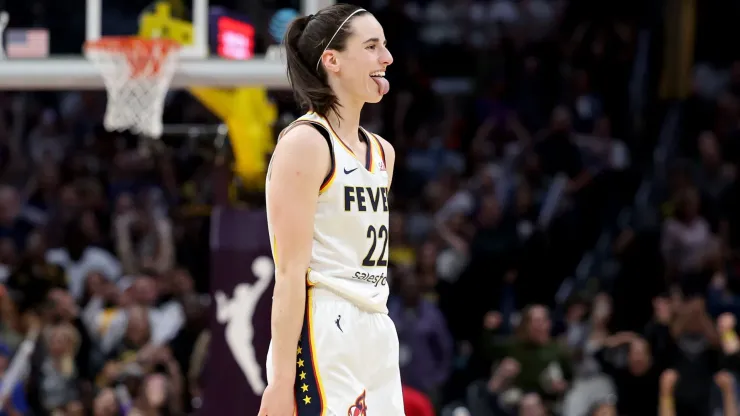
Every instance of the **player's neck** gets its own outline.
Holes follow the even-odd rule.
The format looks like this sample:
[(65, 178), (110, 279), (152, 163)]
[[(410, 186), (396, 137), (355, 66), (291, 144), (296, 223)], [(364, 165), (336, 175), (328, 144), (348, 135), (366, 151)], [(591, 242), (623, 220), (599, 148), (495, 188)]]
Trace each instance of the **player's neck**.
[(333, 112), (329, 112), (326, 117), (334, 130), (338, 134), (340, 138), (348, 144), (352, 145), (360, 141), (358, 133), (360, 124), (360, 114), (364, 103), (356, 103), (348, 100), (341, 103), (341, 107), (338, 108), (338, 114)]

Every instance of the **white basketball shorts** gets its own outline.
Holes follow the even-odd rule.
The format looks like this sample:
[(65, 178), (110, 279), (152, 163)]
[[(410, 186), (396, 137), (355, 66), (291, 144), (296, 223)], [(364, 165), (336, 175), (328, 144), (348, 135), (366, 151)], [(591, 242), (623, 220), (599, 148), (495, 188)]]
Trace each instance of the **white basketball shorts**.
[[(366, 312), (341, 297), (321, 288), (309, 288), (303, 328), (297, 349), (295, 395), (297, 416), (405, 416), (399, 367), (399, 343), (394, 323), (387, 314)], [(272, 344), (267, 355), (267, 367), (268, 381), (272, 381)]]

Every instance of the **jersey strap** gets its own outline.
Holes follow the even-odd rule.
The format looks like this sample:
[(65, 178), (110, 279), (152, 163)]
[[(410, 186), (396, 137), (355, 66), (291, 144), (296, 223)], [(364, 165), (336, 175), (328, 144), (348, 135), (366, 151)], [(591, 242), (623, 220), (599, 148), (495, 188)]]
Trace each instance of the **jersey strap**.
[(323, 136), (329, 147), (330, 155), (330, 170), (322, 183), (319, 193), (323, 193), (328, 188), (333, 181), (336, 174), (336, 163), (335, 159), (333, 142), (330, 134), (328, 130), (322, 125), (311, 121), (311, 125)]
[(386, 165), (386, 156), (382, 144), (378, 138), (376, 134), (366, 131), (363, 127), (363, 131), (365, 131), (367, 135), (373, 139), (377, 146), (382, 160), (383, 161), (383, 165)]

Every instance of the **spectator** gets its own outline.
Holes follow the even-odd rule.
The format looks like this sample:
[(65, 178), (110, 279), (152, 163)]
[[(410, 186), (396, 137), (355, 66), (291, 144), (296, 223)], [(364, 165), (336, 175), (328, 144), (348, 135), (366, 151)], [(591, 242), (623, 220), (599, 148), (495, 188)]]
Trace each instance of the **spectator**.
[(680, 193), (678, 197), (675, 216), (665, 221), (661, 245), (661, 249), (666, 262), (669, 277), (674, 280), (679, 273), (685, 275), (702, 271), (707, 259), (707, 249), (712, 241), (711, 230), (706, 220), (700, 216), (699, 205), (699, 196), (696, 189), (687, 189)]
[(26, 395), (22, 384), (17, 384), (12, 387), (7, 387), (2, 384), (11, 359), (11, 351), (7, 346), (0, 344), (0, 391), (10, 391), (10, 394), (2, 394), (3, 401), (0, 401), (0, 415), (5, 416), (21, 416), (25, 414), (29, 411), (29, 406), (27, 402)]
[(138, 352), (150, 344), (151, 338), (151, 329), (148, 314), (146, 309), (140, 306), (130, 306), (126, 311), (126, 324), (125, 331), (121, 340), (113, 338), (114, 334), (108, 335), (101, 342), (101, 351), (107, 355), (107, 362), (101, 378), (97, 384), (105, 385), (115, 380), (125, 368), (127, 364), (135, 364), (137, 359), (142, 356), (147, 357), (152, 354), (151, 350), (156, 348), (150, 345), (149, 350)]
[(434, 304), (422, 298), (419, 285), (415, 276), (411, 274), (406, 276), (400, 281), (401, 289), (400, 296), (391, 300), (389, 304), (389, 314), (395, 323), (399, 336), (401, 372), (405, 385), (433, 397), (438, 396), (439, 390), (449, 375), (451, 369), (453, 354), (453, 342), (441, 313)]
[(615, 416), (619, 414), (617, 408), (614, 404), (607, 401), (607, 402), (598, 403), (598, 404), (594, 406), (592, 410), (587, 414), (590, 416)]
[(149, 375), (143, 380), (141, 392), (134, 400), (134, 406), (131, 411), (131, 415), (138, 415), (143, 416), (151, 412), (175, 414), (179, 414), (182, 410), (182, 385), (179, 367), (170, 354), (168, 348), (161, 348), (152, 352), (150, 356), (143, 358), (150, 365), (161, 366), (161, 372), (157, 372)]
[(80, 221), (75, 221), (67, 225), (66, 236), (66, 242), (63, 248), (55, 248), (48, 251), (46, 255), (47, 262), (61, 266), (64, 270), (69, 283), (69, 290), (78, 301), (82, 297), (87, 276), (93, 272), (102, 273), (107, 279), (114, 280), (121, 276), (121, 266), (119, 261), (104, 249), (90, 245), (88, 238), (85, 234)]
[(392, 213), (390, 216), (390, 225), (389, 230), (390, 234), (390, 238), (394, 243), (390, 250), (389, 259), (394, 265), (408, 268), (412, 268), (416, 260), (416, 254), (414, 248), (408, 240), (408, 234), (406, 231), (406, 223), (403, 214), (399, 213)]
[[(521, 399), (521, 391), (512, 389), (514, 380), (519, 374), (521, 369), (517, 361), (511, 358), (505, 358), (493, 370), (486, 380), (477, 382), (471, 385), (468, 390), (467, 399), (467, 404), (471, 414), (485, 416), (494, 416), (502, 414), (510, 414), (514, 413), (518, 403)], [(538, 403), (541, 400), (536, 395)]]
[[(573, 375), (570, 357), (560, 344), (552, 340), (550, 335), (551, 323), (548, 310), (542, 304), (525, 308), (522, 314), (522, 320), (518, 332), (512, 340), (501, 342), (489, 342), (490, 358), (507, 358), (516, 366), (518, 375), (513, 380), (512, 387), (524, 393), (531, 392), (536, 393), (551, 405), (565, 394)], [(506, 373), (514, 372), (510, 370)]]
[[(653, 358), (649, 344), (641, 337), (632, 333), (620, 333), (606, 339), (598, 353), (597, 357), (603, 371), (610, 376), (615, 385), (617, 401), (616, 405), (618, 414), (635, 415), (652, 415), (658, 412), (658, 379), (663, 369), (659, 365), (658, 358)], [(623, 359), (626, 351), (626, 360)], [(626, 346), (626, 350), (620, 349)]]
[(79, 337), (74, 327), (68, 324), (58, 324), (50, 328), (45, 335), (44, 348), (46, 352), (36, 369), (38, 377), (40, 408), (49, 413), (61, 412), (70, 412), (70, 408), (79, 406), (78, 377), (78, 371), (75, 364), (75, 356), (79, 347)]
[[(126, 279), (123, 293), (113, 286), (106, 284), (97, 292), (102, 294), (92, 299), (85, 311), (87, 326), (93, 328), (97, 328), (97, 332), (102, 333), (101, 348), (105, 354), (116, 346), (124, 338), (132, 311), (146, 311), (148, 318), (147, 330), (152, 342), (157, 345), (162, 345), (174, 338), (182, 326), (184, 319), (183, 311), (179, 301), (175, 299), (156, 305), (156, 301), (160, 295), (170, 295), (158, 289), (157, 284), (151, 277), (141, 276), (134, 279)], [(140, 328), (140, 324), (137, 317), (137, 322), (133, 327)], [(129, 308), (136, 305), (135, 309)]]
[[(189, 294), (182, 299), (185, 321), (183, 325), (179, 330), (174, 338), (168, 343), (173, 357), (177, 362), (180, 368), (184, 374), (189, 374), (197, 369), (191, 369), (193, 358), (198, 354), (196, 346), (201, 339), (207, 332), (207, 308), (204, 307), (202, 300), (198, 295), (193, 294)], [(191, 379), (189, 383), (196, 381)], [(195, 386), (189, 384), (190, 388)]]
[(42, 112), (39, 123), (29, 134), (29, 149), (31, 149), (31, 160), (37, 165), (42, 165), (46, 163), (58, 163), (63, 159), (67, 142), (67, 138), (61, 135), (59, 129), (60, 120), (54, 109), (47, 109)]
[(578, 69), (573, 76), (573, 82), (571, 104), (571, 112), (575, 115), (574, 126), (575, 131), (581, 133), (592, 131), (594, 128), (597, 120), (602, 116), (603, 106), (600, 99), (597, 98), (590, 89), (588, 73), (582, 69)]
[(7, 282), (7, 287), (22, 295), (17, 304), (22, 311), (41, 306), (52, 289), (67, 289), (67, 277), (64, 270), (56, 264), (48, 263), (45, 258), (46, 248), (41, 233), (35, 232), (29, 235), (25, 258), (17, 264)]
[(734, 174), (732, 171), (732, 166), (724, 163), (716, 136), (711, 132), (703, 132), (699, 138), (698, 142), (700, 157), (700, 162), (697, 171), (697, 184), (707, 195), (712, 204), (716, 205), (720, 197), (731, 181)]
[(543, 416), (547, 414), (546, 408), (540, 396), (534, 393), (530, 393), (523, 396), (519, 404), (519, 409), (518, 414), (524, 416)]
[(12, 269), (17, 261), (18, 254), (13, 239), (5, 238), (0, 241), (0, 281), (6, 282), (11, 273)]
[(584, 169), (579, 149), (573, 141), (571, 126), (571, 115), (565, 107), (558, 107), (552, 113), (550, 126), (545, 135), (544, 139), (536, 145), (536, 152), (541, 161), (544, 172), (550, 175), (561, 173), (567, 175), (570, 180), (568, 186), (569, 192), (575, 193), (584, 187), (590, 179), (589, 173)]
[(4, 285), (0, 291), (0, 318), (3, 318), (0, 322), (0, 333), (2, 336), (2, 344), (12, 351), (16, 350), (22, 341), (24, 332), (21, 321), (21, 315), (18, 309), (17, 303), (11, 298), (18, 295), (9, 292)]
[(21, 198), (17, 190), (8, 186), (0, 186), (0, 238), (6, 238), (13, 242), (15, 250), (24, 248), (28, 234), (31, 232), (32, 228), (31, 224), (21, 216)]
[(24, 216), (36, 227), (41, 227), (46, 225), (50, 220), (51, 211), (58, 205), (57, 198), (60, 184), (59, 169), (59, 165), (50, 163), (41, 166), (36, 176), (32, 179), (24, 192), (29, 196), (23, 209)]
[(668, 368), (661, 376), (661, 414), (709, 414), (711, 385), (717, 376), (727, 389), (726, 377), (721, 375), (726, 365), (734, 370), (736, 352), (726, 356), (719, 344), (719, 340), (715, 326), (704, 310), (703, 298), (691, 298), (684, 301), (672, 320), (670, 329), (662, 331), (663, 337), (671, 337), (662, 342), (668, 349), (655, 352), (655, 356), (669, 357)]
[(116, 397), (114, 389), (107, 388), (102, 390), (94, 400), (93, 409), (93, 416), (117, 416), (120, 411), (120, 405)]
[(115, 220), (116, 238), (116, 251), (123, 264), (123, 271), (127, 274), (134, 274), (151, 271), (158, 273), (162, 273), (173, 267), (174, 255), (171, 226), (168, 219), (156, 215), (151, 209), (146, 210), (124, 211), (119, 213)]

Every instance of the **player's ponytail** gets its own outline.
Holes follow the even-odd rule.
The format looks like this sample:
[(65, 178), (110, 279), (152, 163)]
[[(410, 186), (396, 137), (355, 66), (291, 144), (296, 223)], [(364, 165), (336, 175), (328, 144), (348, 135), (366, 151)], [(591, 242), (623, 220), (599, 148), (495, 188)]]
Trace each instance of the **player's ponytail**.
[(312, 56), (310, 52), (301, 48), (301, 41), (312, 16), (298, 17), (289, 25), (285, 34), (284, 43), (286, 53), (288, 78), (298, 104), (309, 110), (324, 114), (321, 110), (325, 111), (330, 108), (333, 103), (334, 95), (326, 82), (311, 66), (306, 55)]
[(300, 17), (294, 20), (289, 26), (285, 34), (284, 43), (286, 53), (288, 77), (296, 99), (300, 105), (323, 116), (332, 111), (336, 113), (339, 106), (338, 100), (327, 80), (327, 75), (320, 60), (324, 50), (331, 49), (340, 51), (344, 50), (347, 37), (350, 35), (350, 22), (352, 18), (368, 12), (358, 10), (357, 6), (345, 4), (336, 4), (323, 9), (315, 15)]

